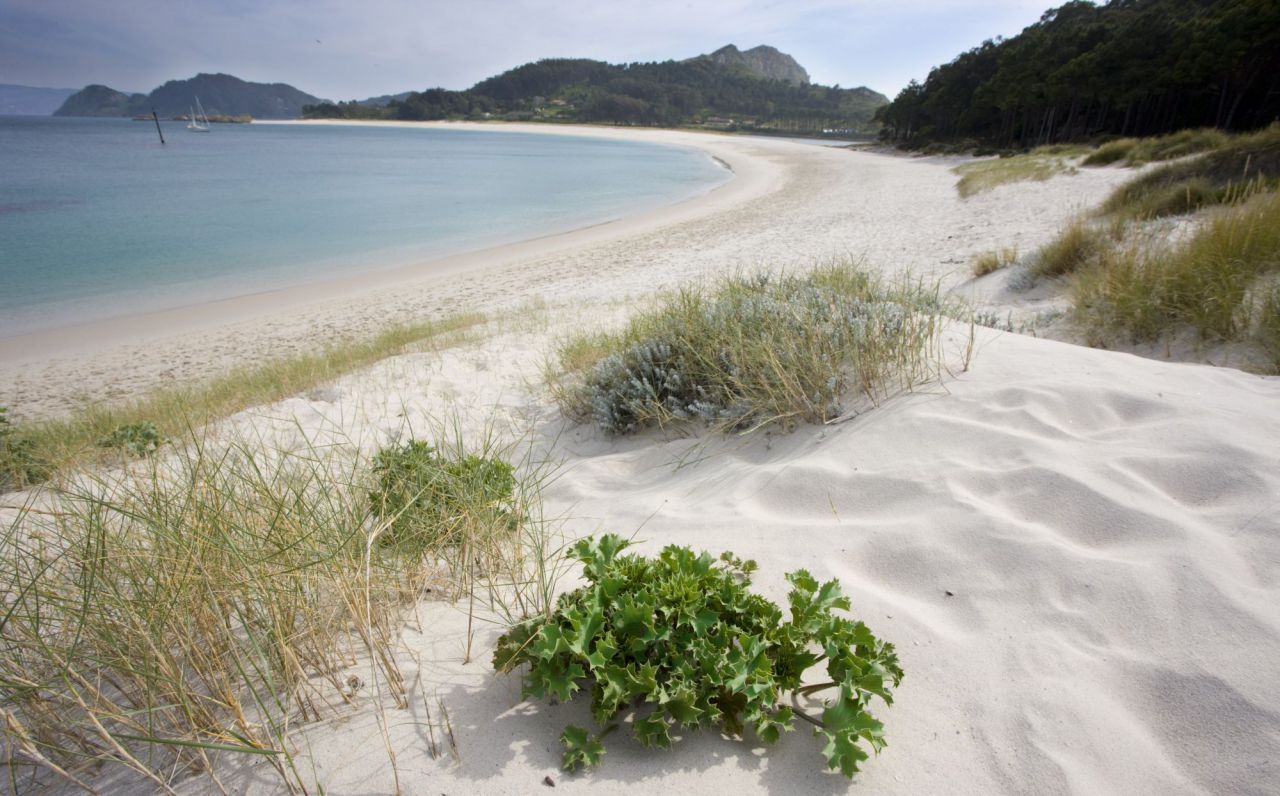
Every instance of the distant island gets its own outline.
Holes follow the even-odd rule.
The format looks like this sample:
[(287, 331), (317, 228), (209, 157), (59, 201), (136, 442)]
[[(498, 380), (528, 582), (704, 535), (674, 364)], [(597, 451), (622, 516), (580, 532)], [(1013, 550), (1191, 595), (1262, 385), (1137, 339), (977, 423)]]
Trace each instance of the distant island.
[(461, 91), (438, 88), (370, 100), (311, 104), (303, 110), (307, 118), (432, 120), (449, 119), (497, 119), (515, 121), (580, 122), (660, 126), (695, 126), (716, 129), (802, 134), (873, 134), (878, 128), (872, 117), (889, 98), (868, 88), (829, 87), (810, 83), (808, 72), (790, 56), (766, 45), (743, 51), (731, 44), (714, 52), (679, 61), (615, 64), (587, 59), (546, 59), (516, 67)]
[(52, 115), (59, 116), (128, 117), (150, 114), (153, 109), (163, 117), (186, 117), (195, 99), (198, 95), (211, 120), (242, 121), (247, 117), (265, 119), (300, 118), (305, 106), (323, 102), (318, 98), (284, 83), (265, 84), (249, 82), (230, 75), (202, 73), (185, 80), (171, 80), (147, 94), (127, 94), (103, 85), (90, 85), (70, 96)]
[(946, 146), (953, 148), (1024, 148), (1066, 141), (1082, 141), (1115, 136), (1151, 136), (1199, 126), (1238, 131), (1263, 127), (1280, 119), (1280, 9), (1272, 2), (1189, 3), (1184, 0), (1152, 0), (1098, 4), (1076, 0), (1045, 12), (1039, 21), (1010, 39), (993, 38), (933, 69), (923, 83), (913, 81), (876, 114), (885, 140), (905, 147)]

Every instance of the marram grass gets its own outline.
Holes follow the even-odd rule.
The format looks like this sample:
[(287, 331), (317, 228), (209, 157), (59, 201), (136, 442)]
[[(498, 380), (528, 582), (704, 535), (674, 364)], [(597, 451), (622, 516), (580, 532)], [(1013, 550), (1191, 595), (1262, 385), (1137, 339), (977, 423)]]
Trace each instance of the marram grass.
[[(71, 466), (101, 460), (106, 451), (97, 444), (124, 428), (151, 423), (161, 438), (185, 437), (191, 430), (250, 407), (267, 404), (293, 395), (416, 346), (442, 346), (452, 344), (487, 321), (483, 314), (465, 313), (430, 322), (396, 326), (370, 338), (337, 343), (318, 352), (289, 357), (231, 371), (202, 383), (156, 389), (137, 399), (120, 404), (91, 403), (65, 417), (10, 425), (7, 445), (0, 441), (0, 491), (33, 484)], [(10, 413), (18, 413), (22, 407), (10, 407)], [(13, 456), (5, 455), (9, 447), (16, 451)]]
[(1076, 318), (1093, 344), (1108, 344), (1118, 341), (1150, 341), (1182, 329), (1190, 329), (1202, 340), (1210, 342), (1253, 342), (1269, 355), (1274, 370), (1280, 371), (1277, 309), (1280, 305), (1276, 279), (1280, 271), (1280, 194), (1273, 193), (1252, 197), (1211, 217), (1190, 238), (1177, 244), (1115, 245), (1104, 247), (1091, 265), (1079, 271), (1071, 286)]
[(440, 460), (509, 461), (515, 466), (499, 512), (468, 477), (446, 483), (448, 510), (418, 517), (438, 525), (413, 547), (381, 542), (401, 514), (389, 515), (369, 494), (378, 481), (355, 444), (279, 452), (254, 443), (217, 444), (193, 437), (123, 472), (80, 475), (17, 509), (0, 532), (0, 720), (10, 789), (35, 792), (59, 779), (90, 791), (89, 776), (161, 793), (198, 774), (210, 790), (224, 790), (217, 777), (220, 757), (248, 755), (267, 760), (288, 792), (318, 792), (313, 770), (296, 760), (291, 728), (339, 713), (346, 702), (371, 700), (378, 712), (407, 704), (409, 686), (401, 674), (397, 639), (406, 611), (428, 584), (452, 597), (467, 596), (497, 621), (509, 621), (548, 610), (551, 588), (545, 563), (555, 557), (539, 512), (538, 490), (547, 471), (517, 444), (499, 444), (492, 435), (463, 444), (456, 433), (439, 432), (433, 444)]
[(549, 368), (548, 379), (563, 413), (577, 421), (591, 421), (611, 432), (622, 433), (689, 420), (700, 420), (722, 428), (748, 429), (772, 423), (825, 422), (843, 414), (846, 399), (865, 397), (874, 402), (895, 391), (936, 377), (941, 367), (940, 333), (944, 320), (937, 289), (906, 280), (890, 284), (851, 265), (830, 265), (806, 273), (735, 276), (661, 297), (653, 308), (637, 313), (621, 331), (581, 335), (561, 343), (558, 363)]

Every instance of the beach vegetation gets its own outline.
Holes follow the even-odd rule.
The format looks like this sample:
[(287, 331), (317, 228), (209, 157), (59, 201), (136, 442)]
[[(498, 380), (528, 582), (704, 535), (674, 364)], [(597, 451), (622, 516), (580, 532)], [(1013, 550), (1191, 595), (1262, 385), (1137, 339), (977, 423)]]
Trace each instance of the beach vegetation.
[(1101, 145), (1082, 160), (1083, 166), (1101, 166), (1123, 161), (1124, 166), (1135, 167), (1155, 162), (1172, 160), (1221, 148), (1229, 141), (1228, 135), (1213, 128), (1184, 129), (1171, 134), (1141, 138), (1125, 138), (1112, 140)]
[(1104, 231), (1081, 218), (1077, 218), (1068, 224), (1052, 241), (1040, 248), (1030, 260), (1028, 270), (1034, 280), (1060, 277), (1073, 273), (1097, 256), (1107, 243), (1108, 237)]
[(1252, 193), (1274, 189), (1280, 182), (1280, 123), (1250, 134), (1218, 138), (1216, 147), (1199, 155), (1155, 168), (1118, 187), (1102, 205), (1101, 212), (1117, 217), (1142, 219), (1189, 213), (1209, 205), (1235, 203)]
[(157, 451), (165, 441), (153, 422), (148, 421), (119, 425), (109, 434), (100, 438), (96, 443), (98, 447), (116, 450), (135, 457), (144, 457)]
[[(748, 591), (755, 561), (743, 561), (727, 552), (718, 557), (672, 544), (653, 559), (625, 552), (631, 543), (614, 534), (575, 542), (567, 555), (581, 564), (587, 584), (560, 597), (552, 613), (515, 624), (497, 642), (492, 665), (502, 673), (527, 665), (522, 678), (524, 697), (569, 702), (578, 691), (590, 692), (592, 716), (603, 731), (593, 735), (582, 727), (570, 726), (562, 734), (564, 770), (596, 765), (604, 754), (603, 737), (619, 726), (630, 725), (634, 738), (647, 748), (669, 748), (681, 731), (713, 727), (731, 737), (744, 737), (749, 729), (759, 741), (772, 745), (800, 719), (813, 725), (828, 767), (852, 778), (862, 763), (885, 746), (884, 727), (869, 711), (874, 698), (890, 705), (903, 676), (893, 645), (877, 638), (865, 624), (842, 615), (851, 605), (836, 579), (821, 584), (805, 569), (789, 573), (788, 615), (774, 603)], [(829, 691), (820, 715), (811, 715), (798, 702)], [(804, 675), (821, 663), (829, 680), (806, 686)]]
[(712, 284), (685, 288), (660, 298), (653, 308), (638, 313), (620, 331), (588, 334), (561, 344), (559, 366), (548, 375), (562, 410), (570, 417), (618, 434), (697, 419), (720, 428), (748, 429), (772, 423), (825, 422), (841, 415), (845, 397), (864, 396), (875, 402), (892, 392), (937, 376), (943, 310), (937, 290), (905, 278), (892, 285), (847, 263), (820, 267), (802, 275), (767, 273), (728, 277)]
[(972, 272), (975, 277), (981, 277), (1016, 263), (1018, 259), (1018, 250), (1016, 246), (1011, 246), (982, 252), (974, 257), (972, 265)]
[(36, 444), (17, 427), (8, 416), (8, 408), (0, 405), (0, 491), (20, 488), (43, 481), (48, 475), (48, 465), (36, 454)]
[(1073, 174), (1077, 171), (1068, 156), (1031, 153), (976, 160), (954, 167), (952, 171), (961, 177), (955, 186), (963, 199), (1007, 184), (1028, 181), (1044, 181), (1060, 174)]
[(389, 524), (379, 542), (418, 553), (445, 544), (455, 544), (467, 536), (458, 532), (461, 524), (473, 522), (477, 517), (483, 517), (487, 526), (517, 528), (520, 519), (513, 514), (516, 484), (514, 468), (504, 460), (469, 454), (451, 460), (426, 441), (413, 439), (381, 449), (372, 460), (376, 483), (368, 496), (373, 512)]
[(119, 789), (168, 791), (197, 774), (214, 790), (227, 791), (218, 774), (241, 758), (265, 761), (289, 792), (323, 792), (312, 765), (298, 762), (295, 729), (358, 705), (373, 709), (385, 731), (386, 711), (423, 699), (403, 675), (399, 633), (421, 596), (466, 597), (467, 611), (501, 623), (550, 610), (551, 587), (543, 565), (554, 557), (537, 498), (547, 471), (520, 442), (498, 443), (490, 436), (466, 441), (442, 430), (431, 446), (436, 460), (514, 463), (502, 483), (511, 489), (502, 513), (448, 491), (447, 531), (421, 530), (413, 545), (382, 545), (381, 538), (398, 530), (368, 499), (385, 476), (352, 442), (273, 449), (259, 439), (229, 442), (189, 436), (127, 469), (76, 475), (12, 511), (0, 532), (0, 727), (9, 783), (18, 791), (47, 789), (55, 780), (93, 792), (85, 777), (109, 777)]
[[(321, 350), (234, 369), (207, 381), (156, 389), (125, 403), (90, 403), (62, 417), (23, 422), (21, 434), (11, 438), (20, 441), (21, 461), (35, 464), (27, 470), (45, 476), (98, 460), (107, 448), (118, 449), (117, 443), (99, 448), (100, 441), (114, 439), (118, 429), (151, 426), (160, 439), (185, 437), (198, 428), (248, 408), (269, 404), (308, 390), (364, 366), (413, 349), (456, 345), (487, 320), (479, 313), (462, 313), (436, 321), (394, 326), (377, 335), (367, 338), (336, 342)], [(16, 467), (12, 475), (0, 480), (0, 488), (18, 488), (44, 479), (27, 476), (18, 479)]]
[(1195, 232), (1182, 241), (1115, 244), (1102, 248), (1096, 258), (1078, 273), (1071, 286), (1076, 318), (1094, 345), (1153, 340), (1188, 329), (1205, 342), (1253, 342), (1274, 358), (1276, 349), (1277, 276), (1280, 272), (1280, 194), (1268, 193), (1241, 200), (1209, 217)]

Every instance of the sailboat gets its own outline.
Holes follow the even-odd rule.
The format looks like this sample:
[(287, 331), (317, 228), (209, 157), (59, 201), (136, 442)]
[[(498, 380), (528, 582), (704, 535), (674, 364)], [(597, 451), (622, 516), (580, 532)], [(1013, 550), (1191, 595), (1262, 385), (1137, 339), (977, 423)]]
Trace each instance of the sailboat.
[(187, 128), (192, 131), (197, 132), (209, 132), (210, 128), (208, 118), (199, 100), (198, 96), (195, 96), (196, 109), (190, 113), (190, 119)]

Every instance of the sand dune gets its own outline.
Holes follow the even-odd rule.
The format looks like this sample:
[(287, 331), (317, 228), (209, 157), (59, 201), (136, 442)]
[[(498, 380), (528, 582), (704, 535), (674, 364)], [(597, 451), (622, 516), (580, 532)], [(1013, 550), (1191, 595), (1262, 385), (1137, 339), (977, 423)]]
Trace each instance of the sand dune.
[[(310, 416), (306, 428), (367, 427), (391, 383), (407, 387), (398, 418), (381, 417), (384, 430), (422, 424), (446, 405), (470, 407), (473, 424), (492, 413), (557, 441), (564, 471), (546, 496), (549, 512), (567, 515), (569, 535), (609, 530), (635, 535), (646, 553), (673, 542), (753, 557), (763, 566), (755, 587), (777, 601), (785, 598), (784, 572), (803, 567), (846, 584), (857, 614), (898, 646), (907, 675), (893, 708), (881, 710), (891, 744), (851, 789), (877, 793), (1267, 792), (1280, 774), (1280, 690), (1275, 662), (1280, 654), (1280, 381), (1205, 366), (1171, 364), (990, 331), (969, 371), (836, 425), (753, 436), (616, 439), (586, 427), (566, 427), (544, 400), (522, 386), (542, 334), (502, 334), (478, 348), (389, 362), (337, 384), (333, 403), (289, 402), (257, 417)], [(406, 792), (528, 793), (550, 774), (568, 792), (845, 792), (845, 780), (823, 772), (818, 746), (802, 727), (762, 755), (760, 749), (704, 733), (689, 737), (668, 753), (647, 753), (623, 733), (613, 735), (602, 767), (586, 775), (561, 776), (557, 735), (566, 723), (590, 724), (584, 703), (555, 707), (521, 703), (517, 678), (493, 675), (486, 659), (496, 628), (477, 634), (478, 660), (462, 664), (466, 618), (457, 607), (425, 603), (420, 610), (426, 632), (406, 632), (407, 659), (423, 661), (420, 690), (432, 710), (447, 706), (461, 755), (430, 760), (423, 729), (430, 721), (422, 704), (389, 714)], [(378, 729), (368, 712), (303, 731), (330, 792), (378, 793), (392, 786)]]

